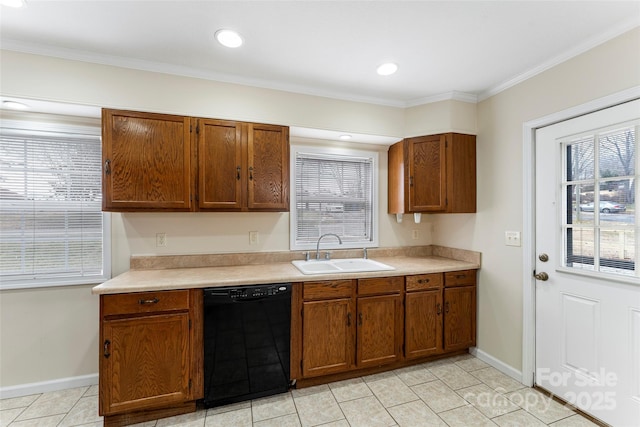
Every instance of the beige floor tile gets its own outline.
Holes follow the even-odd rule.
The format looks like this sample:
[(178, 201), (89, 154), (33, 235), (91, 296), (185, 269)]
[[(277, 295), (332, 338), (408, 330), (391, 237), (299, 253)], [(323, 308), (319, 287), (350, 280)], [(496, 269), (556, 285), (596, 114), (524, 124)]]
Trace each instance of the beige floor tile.
[(206, 410), (206, 415), (209, 416), (226, 412), (242, 409), (251, 409), (251, 401), (246, 401), (210, 408)]
[(269, 419), (264, 421), (254, 422), (253, 427), (300, 427), (301, 425), (297, 414), (292, 414), (281, 417)]
[(598, 427), (598, 425), (592, 422), (586, 418), (578, 414), (577, 414), (561, 420), (554, 423), (550, 424), (551, 427)]
[(438, 413), (469, 404), (440, 380), (438, 380), (431, 382), (417, 385), (411, 388), (434, 412)]
[(388, 408), (388, 411), (392, 416), (400, 427), (447, 427), (443, 420), (439, 417), (422, 401), (419, 400)]
[(87, 391), (88, 387), (78, 388), (63, 390), (41, 394), (26, 410), (19, 415), (16, 421), (21, 421), (29, 419), (47, 417), (51, 415), (56, 415), (60, 414), (65, 415), (69, 412), (82, 396)]
[(440, 413), (439, 416), (451, 427), (488, 427), (497, 425), (472, 406), (464, 406)]
[(454, 390), (480, 384), (480, 380), (470, 374), (455, 364), (449, 364), (447, 365), (437, 366), (430, 369), (431, 372), (448, 386)]
[(7, 427), (13, 420), (19, 416), (21, 412), (23, 412), (25, 408), (14, 408), (12, 409), (0, 410), (0, 427)]
[(526, 386), (521, 383), (492, 367), (487, 367), (487, 368), (476, 370), (469, 373), (474, 376), (487, 385), (498, 392), (503, 394), (524, 388)]
[(468, 372), (477, 370), (489, 367), (489, 365), (481, 360), (474, 357), (474, 358), (467, 359), (455, 362), (455, 364), (464, 370)]
[(22, 421), (17, 421), (10, 424), (11, 427), (56, 427), (59, 423), (64, 417), (64, 414), (55, 415), (44, 417), (35, 418)]
[(516, 411), (521, 408), (516, 405), (505, 397), (504, 395), (499, 394), (484, 384), (477, 385), (455, 391), (482, 413), (489, 418), (491, 418), (511, 412)]
[(8, 409), (23, 408), (28, 406), (34, 402), (37, 398), (41, 396), (41, 394), (35, 394), (31, 395), (13, 398), (1, 399), (0, 402), (0, 411)]
[(341, 403), (340, 405), (350, 426), (353, 427), (389, 427), (395, 425), (395, 421), (382, 405), (375, 397), (372, 396)]
[(397, 376), (408, 386), (412, 386), (423, 383), (436, 380), (438, 378), (430, 371), (425, 367), (421, 365), (412, 366), (398, 369), (394, 371)]
[(344, 419), (340, 420), (332, 422), (318, 426), (319, 427), (350, 427), (349, 423)]
[(333, 421), (337, 421), (344, 418), (344, 416), (333, 394), (330, 390), (300, 397), (294, 397), (294, 401), (302, 426), (315, 426), (328, 423)]
[(330, 389), (338, 403), (350, 400), (352, 400), (373, 395), (372, 391), (367, 385), (362, 378), (355, 378), (328, 384)]
[(59, 426), (60, 427), (67, 427), (93, 423), (101, 421), (103, 419), (98, 414), (98, 400), (97, 396), (82, 397), (71, 410), (65, 416)]
[(420, 399), (400, 378), (394, 375), (394, 376), (376, 379), (372, 379), (369, 377), (365, 378), (367, 385), (385, 408)]
[(543, 423), (532, 415), (525, 411), (521, 409), (520, 410), (496, 417), (492, 419), (492, 421), (502, 427), (546, 427), (547, 425)]
[(298, 389), (291, 389), (291, 393), (294, 398), (315, 394), (324, 392), (329, 391), (329, 386), (330, 385), (326, 384)]
[(97, 385), (91, 385), (88, 390), (84, 393), (83, 397), (93, 396), (97, 396), (99, 393), (99, 386)]
[(157, 420), (156, 427), (203, 427), (205, 424), (206, 411), (202, 410), (199, 411), (161, 419)]
[(215, 414), (206, 417), (205, 422), (205, 427), (228, 427), (232, 426), (237, 427), (252, 427), (252, 413), (250, 407), (242, 409)]
[(546, 424), (550, 424), (554, 422), (568, 417), (574, 414), (575, 412), (534, 389), (530, 388), (526, 388), (506, 394), (507, 398)]
[(251, 407), (253, 422), (263, 421), (263, 420), (280, 417), (296, 413), (296, 408), (291, 393), (282, 393), (279, 394), (263, 398), (252, 400)]
[(157, 420), (151, 420), (153, 421), (148, 421), (134, 424), (128, 427), (155, 427), (157, 423)]

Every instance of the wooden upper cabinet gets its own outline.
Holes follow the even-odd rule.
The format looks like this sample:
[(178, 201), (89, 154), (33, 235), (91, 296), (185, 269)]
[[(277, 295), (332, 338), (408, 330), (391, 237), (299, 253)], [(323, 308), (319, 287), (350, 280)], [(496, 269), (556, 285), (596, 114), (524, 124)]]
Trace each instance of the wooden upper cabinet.
[(251, 123), (247, 125), (248, 129), (247, 158), (248, 180), (247, 208), (253, 210), (289, 211), (289, 131), (287, 127)]
[(198, 125), (198, 205), (200, 209), (229, 209), (240, 210), (242, 206), (243, 183), (246, 182), (246, 165), (243, 173), (243, 125), (237, 122), (206, 119), (200, 119)]
[(138, 112), (102, 109), (104, 178), (103, 183), (103, 211), (289, 211), (289, 127), (281, 126)]
[(476, 211), (476, 157), (475, 136), (453, 133), (408, 138), (391, 146), (389, 150), (389, 162), (388, 209), (389, 213), (438, 212), (455, 213)]
[(180, 116), (103, 109), (102, 114), (103, 152), (103, 211), (156, 210), (188, 211), (192, 208), (191, 195), (193, 187), (192, 168), (191, 118)]
[(207, 119), (199, 119), (198, 124), (198, 206), (200, 210), (247, 211), (289, 211), (289, 146), (288, 127)]

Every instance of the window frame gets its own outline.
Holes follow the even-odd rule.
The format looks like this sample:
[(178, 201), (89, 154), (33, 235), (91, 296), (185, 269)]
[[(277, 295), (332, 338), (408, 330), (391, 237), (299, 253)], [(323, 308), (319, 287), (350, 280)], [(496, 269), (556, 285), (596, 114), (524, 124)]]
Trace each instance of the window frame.
[[(111, 278), (112, 255), (111, 250), (112, 245), (111, 238), (111, 217), (110, 212), (101, 212), (102, 220), (102, 274), (98, 275), (77, 277), (61, 275), (57, 278), (55, 273), (48, 277), (42, 277), (11, 279), (0, 276), (0, 291), (20, 289), (28, 289), (71, 286), (92, 285), (101, 283)], [(102, 146), (100, 120), (87, 117), (66, 117), (47, 114), (29, 113), (23, 118), (19, 116), (14, 116), (8, 113), (9, 119), (2, 119), (1, 127), (27, 133), (32, 132), (54, 132), (71, 134), (75, 133), (90, 136), (97, 136), (100, 140), (100, 146)]]
[(290, 148), (290, 207), (290, 250), (315, 250), (318, 242), (302, 243), (297, 243), (297, 223), (296, 160), (298, 153), (305, 153), (332, 156), (339, 156), (363, 158), (367, 157), (372, 159), (371, 188), (371, 238), (366, 241), (344, 241), (342, 245), (334, 238), (322, 239), (322, 249), (355, 249), (379, 247), (379, 174), (379, 152), (372, 150), (327, 146), (318, 146), (299, 143), (291, 143)]

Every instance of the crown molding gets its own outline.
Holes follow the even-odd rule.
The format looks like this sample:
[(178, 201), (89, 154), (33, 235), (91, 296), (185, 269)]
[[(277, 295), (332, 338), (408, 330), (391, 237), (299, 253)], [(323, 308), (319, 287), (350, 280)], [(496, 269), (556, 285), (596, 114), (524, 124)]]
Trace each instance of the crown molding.
[(635, 28), (640, 26), (639, 17), (634, 17), (605, 32), (586, 40), (579, 45), (556, 56), (532, 69), (516, 76), (481, 93), (476, 101), (481, 102), (529, 79), (594, 48), (627, 32)]
[(421, 105), (444, 101), (453, 100), (470, 103), (477, 104), (477, 95), (474, 94), (456, 91), (450, 91), (452, 92), (447, 92), (437, 95), (426, 97), (413, 99), (405, 104), (405, 107), (413, 107)]

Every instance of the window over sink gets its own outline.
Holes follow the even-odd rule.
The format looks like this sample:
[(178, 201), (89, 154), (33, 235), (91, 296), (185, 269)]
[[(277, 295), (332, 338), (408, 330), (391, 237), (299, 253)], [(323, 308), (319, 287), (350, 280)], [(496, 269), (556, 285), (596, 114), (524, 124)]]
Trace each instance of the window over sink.
[(342, 240), (341, 246), (336, 239), (323, 239), (321, 248), (361, 248), (378, 246), (378, 210), (377, 199), (378, 177), (378, 153), (374, 151), (349, 150), (332, 147), (301, 146), (291, 145), (291, 184), (292, 192), (291, 197), (290, 246), (291, 250), (315, 249), (319, 237), (327, 233), (337, 234)]

